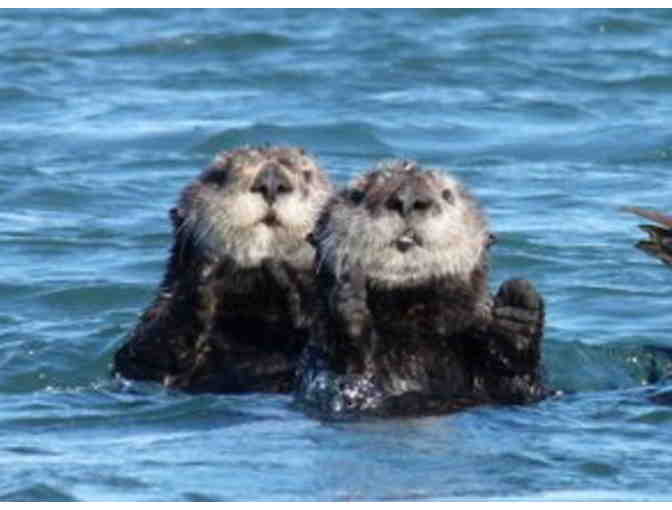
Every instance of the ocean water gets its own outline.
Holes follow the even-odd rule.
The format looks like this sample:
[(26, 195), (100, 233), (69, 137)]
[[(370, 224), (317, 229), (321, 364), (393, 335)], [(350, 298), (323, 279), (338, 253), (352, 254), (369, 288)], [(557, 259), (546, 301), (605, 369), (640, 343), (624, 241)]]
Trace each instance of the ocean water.
[[(0, 500), (179, 500), (440, 500), (453, 499), (614, 500), (671, 499), (672, 405), (648, 397), (671, 394), (672, 271), (632, 247), (641, 236), (636, 218), (617, 209), (632, 204), (672, 211), (672, 115), (669, 31), (672, 10), (1, 10), (0, 14), (0, 252)], [(220, 150), (259, 143), (299, 144), (315, 154), (338, 183), (386, 158), (405, 157), (454, 171), (482, 201), (500, 241), (493, 249), (492, 289), (513, 276), (531, 278), (547, 301), (547, 326), (544, 351), (549, 381), (565, 395), (535, 405), (482, 407), (446, 416), (397, 420), (326, 421), (305, 415), (287, 395), (187, 395), (152, 385), (116, 380), (109, 375), (112, 356), (157, 288), (172, 238), (167, 213), (181, 190)]]

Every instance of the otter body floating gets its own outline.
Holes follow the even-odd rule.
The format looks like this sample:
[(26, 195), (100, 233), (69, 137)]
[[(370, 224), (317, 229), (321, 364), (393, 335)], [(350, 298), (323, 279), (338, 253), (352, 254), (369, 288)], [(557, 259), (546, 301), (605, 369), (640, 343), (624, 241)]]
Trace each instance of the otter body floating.
[(154, 301), (142, 315), (126, 344), (115, 354), (114, 371), (125, 378), (157, 381), (167, 386), (189, 391), (236, 392), (258, 391), (287, 392), (292, 388), (297, 357), (305, 346), (312, 315), (310, 311), (315, 295), (313, 271), (314, 249), (306, 239), (331, 191), (326, 174), (303, 149), (280, 147), (238, 149), (218, 155), (212, 165), (184, 189), (177, 205), (171, 212), (174, 229), (174, 242), (163, 280)]
[(544, 301), (527, 280), (508, 280), (493, 298), (488, 291), (488, 249), (493, 240), (485, 216), (473, 197), (456, 178), (441, 172), (422, 169), (416, 162), (397, 161), (384, 164), (359, 178), (329, 201), (318, 221), (313, 238), (317, 251), (318, 305), (309, 343), (299, 363), (297, 399), (309, 407), (331, 414), (415, 415), (444, 413), (484, 403), (521, 404), (538, 401), (550, 393), (542, 381), (541, 348), (544, 324)]

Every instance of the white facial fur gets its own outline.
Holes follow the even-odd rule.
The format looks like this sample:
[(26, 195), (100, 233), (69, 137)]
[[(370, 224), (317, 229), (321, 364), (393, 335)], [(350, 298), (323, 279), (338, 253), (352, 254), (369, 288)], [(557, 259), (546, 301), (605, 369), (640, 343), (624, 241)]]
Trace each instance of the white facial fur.
[[(486, 218), (474, 200), (455, 177), (433, 171), (421, 171), (414, 163), (392, 162), (379, 166), (377, 175), (370, 174), (355, 181), (350, 189), (365, 193), (360, 202), (345, 199), (333, 209), (329, 222), (320, 234), (322, 263), (330, 264), (337, 277), (347, 270), (348, 265), (359, 265), (373, 285), (383, 288), (409, 287), (435, 278), (449, 276), (466, 281), (485, 255), (489, 233)], [(427, 211), (410, 214), (405, 217), (386, 206), (390, 197), (409, 180), (419, 185), (432, 199), (432, 208)], [(418, 241), (403, 251), (399, 247), (399, 240), (410, 238)], [(452, 199), (446, 200), (443, 195), (447, 189)]]
[[(191, 229), (196, 245), (212, 257), (230, 256), (240, 268), (257, 267), (265, 258), (277, 258), (288, 260), (304, 245), (306, 236), (311, 232), (317, 217), (331, 190), (325, 174), (312, 159), (297, 149), (245, 149), (219, 155), (211, 167), (202, 174), (201, 178), (185, 190), (182, 200), (182, 209), (187, 212), (183, 228)], [(267, 165), (272, 163), (281, 170), (293, 187), (290, 192), (280, 194), (270, 205), (259, 192), (253, 191), (254, 179)], [(269, 215), (275, 216), (271, 225), (264, 221)]]

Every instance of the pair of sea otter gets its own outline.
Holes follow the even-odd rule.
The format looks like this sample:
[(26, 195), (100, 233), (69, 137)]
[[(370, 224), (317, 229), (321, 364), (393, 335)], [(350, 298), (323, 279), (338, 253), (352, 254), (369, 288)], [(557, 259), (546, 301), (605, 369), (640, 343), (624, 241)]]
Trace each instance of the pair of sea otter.
[(488, 250), (494, 238), (475, 199), (456, 178), (409, 161), (385, 162), (335, 193), (324, 170), (302, 149), (287, 147), (244, 148), (221, 154), (182, 194), (171, 214), (175, 238), (165, 275), (152, 305), (144, 312), (126, 344), (116, 353), (114, 370), (123, 377), (159, 381), (166, 386), (195, 392), (294, 391), (299, 401), (329, 413), (349, 412), (382, 415), (437, 414), (485, 403), (519, 404), (537, 401), (550, 394), (542, 381), (541, 345), (544, 323), (544, 301), (527, 280), (507, 280), (493, 297), (488, 290)]

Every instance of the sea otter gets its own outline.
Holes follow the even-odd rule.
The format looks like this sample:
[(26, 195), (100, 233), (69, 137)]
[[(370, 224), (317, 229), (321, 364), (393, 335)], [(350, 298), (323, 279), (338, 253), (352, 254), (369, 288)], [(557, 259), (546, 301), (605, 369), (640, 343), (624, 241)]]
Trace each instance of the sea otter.
[(219, 154), (211, 165), (193, 182), (184, 189), (176, 207), (170, 211), (174, 229), (174, 240), (164, 277), (154, 301), (142, 315), (126, 344), (115, 354), (114, 371), (126, 378), (158, 381), (169, 387), (195, 392), (246, 392), (251, 391), (288, 392), (292, 386), (297, 359), (306, 342), (312, 316), (310, 308), (315, 299), (313, 265), (315, 250), (307, 240), (321, 209), (331, 194), (331, 186), (324, 170), (303, 149), (290, 147), (245, 148)]
[(651, 225), (640, 225), (640, 228), (649, 235), (649, 239), (640, 241), (635, 244), (636, 247), (648, 254), (658, 258), (667, 265), (672, 265), (672, 216), (667, 215), (653, 210), (636, 207), (622, 207), (623, 211), (630, 212), (662, 225), (667, 228)]
[(540, 356), (544, 322), (544, 301), (527, 280), (507, 280), (493, 298), (488, 291), (488, 249), (493, 240), (485, 216), (474, 197), (453, 175), (425, 168), (412, 161), (384, 162), (332, 197), (318, 221), (312, 238), (317, 251), (318, 304), (310, 338), (299, 364), (296, 400), (312, 409), (331, 414), (415, 415), (444, 413), (483, 403), (523, 404), (538, 401), (550, 393), (544, 384)]

